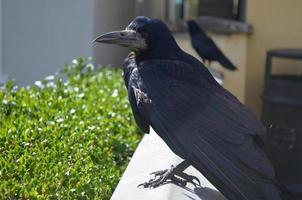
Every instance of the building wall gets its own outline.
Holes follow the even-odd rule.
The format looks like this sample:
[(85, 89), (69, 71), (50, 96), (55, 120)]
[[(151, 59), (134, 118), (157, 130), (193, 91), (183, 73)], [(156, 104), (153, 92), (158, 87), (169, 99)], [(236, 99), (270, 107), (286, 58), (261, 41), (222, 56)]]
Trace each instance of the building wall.
[[(107, 32), (111, 31), (124, 29), (133, 19), (135, 14), (135, 0), (95, 0), (94, 5), (94, 37)], [(95, 43), (93, 46), (93, 60), (95, 65), (102, 65), (104, 66), (109, 65), (115, 67), (119, 67), (122, 65), (123, 61), (129, 52), (129, 50), (125, 48), (120, 47), (116, 45), (105, 44)]]
[[(223, 52), (234, 64), (237, 68), (239, 69), (235, 71), (231, 71), (224, 68), (217, 62), (212, 62), (210, 67), (218, 71), (223, 73), (224, 78), (223, 83), (223, 87), (230, 91), (233, 94), (242, 102), (245, 103), (245, 93), (246, 61), (246, 54), (247, 36), (245, 33), (223, 34), (218, 34), (208, 33), (215, 42)], [(183, 50), (192, 55), (198, 59), (201, 60), (196, 51), (192, 48), (190, 40), (188, 33), (179, 33), (174, 35), (179, 45)]]
[[(277, 48), (302, 48), (302, 0), (292, 0), (288, 1), (280, 0), (268, 0), (264, 1), (260, 0), (249, 0), (247, 7), (247, 22), (254, 26), (254, 33), (248, 37), (247, 54), (247, 71), (246, 92), (245, 96), (247, 106), (248, 105), (259, 117), (261, 112), (261, 95), (263, 90), (264, 76), (264, 72), (266, 53), (267, 50)], [(278, 59), (273, 62), (274, 69), (274, 73), (297, 73), (301, 74), (302, 65), (302, 61), (298, 61), (282, 60)]]
[(2, 7), (2, 0), (0, 0), (0, 85), (5, 81), (3, 76), (2, 73), (2, 12), (3, 14)]
[(53, 0), (49, 1), (35, 0), (28, 0), (24, 1), (16, 0), (2, 0), (2, 29), (2, 65), (2, 73), (7, 75), (9, 79), (13, 78), (16, 79), (16, 83), (22, 85), (32, 84), (36, 80), (40, 79), (61, 69), (64, 64), (79, 56), (92, 56), (92, 47), (91, 42), (93, 38), (93, 0)]

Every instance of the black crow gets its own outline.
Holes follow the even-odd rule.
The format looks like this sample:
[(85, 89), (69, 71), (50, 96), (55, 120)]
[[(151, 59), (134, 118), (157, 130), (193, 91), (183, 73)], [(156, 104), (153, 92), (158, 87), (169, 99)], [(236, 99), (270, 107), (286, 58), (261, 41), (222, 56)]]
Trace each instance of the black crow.
[(124, 62), (124, 77), (133, 114), (138, 126), (143, 132), (148, 133), (150, 125), (155, 131), (166, 143), (174, 153), (184, 159), (182, 163), (170, 169), (154, 172), (155, 178), (141, 185), (145, 187), (155, 187), (165, 183), (168, 179), (182, 185), (185, 180), (193, 183), (194, 177), (183, 172), (188, 166), (192, 165), (197, 169), (227, 198), (233, 200), (279, 200), (281, 193), (274, 178), (275, 174), (271, 164), (262, 150), (256, 142), (255, 138), (265, 134), (265, 128), (241, 102), (217, 83), (203, 64), (190, 55), (182, 51), (174, 39), (168, 28), (162, 21), (141, 16), (135, 18), (125, 30), (106, 33), (95, 39), (96, 42), (115, 44), (130, 48), (132, 52)]
[(191, 20), (190, 19), (187, 23), (191, 39), (191, 44), (192, 46), (200, 57), (202, 58), (203, 62), (207, 61), (211, 64), (211, 61), (215, 61), (219, 62), (222, 66), (230, 70), (235, 70), (237, 69), (234, 65), (222, 52), (217, 46), (211, 38), (207, 36), (205, 32), (202, 29), (195, 21)]

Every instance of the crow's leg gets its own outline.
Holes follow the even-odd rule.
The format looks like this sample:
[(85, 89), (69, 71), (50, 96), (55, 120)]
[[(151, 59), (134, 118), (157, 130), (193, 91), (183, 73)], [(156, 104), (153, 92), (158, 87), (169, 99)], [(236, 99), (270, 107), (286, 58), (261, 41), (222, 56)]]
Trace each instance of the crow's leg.
[(138, 185), (138, 187), (150, 188), (154, 188), (164, 184), (167, 183), (173, 183), (177, 185), (184, 186), (188, 183), (192, 183), (194, 186), (199, 185), (200, 185), (200, 182), (198, 178), (194, 176), (189, 175), (183, 172), (184, 170), (190, 166), (190, 163), (186, 161), (183, 161), (175, 167), (172, 165), (170, 169), (167, 169), (153, 172), (149, 175), (154, 175), (155, 177), (147, 182)]

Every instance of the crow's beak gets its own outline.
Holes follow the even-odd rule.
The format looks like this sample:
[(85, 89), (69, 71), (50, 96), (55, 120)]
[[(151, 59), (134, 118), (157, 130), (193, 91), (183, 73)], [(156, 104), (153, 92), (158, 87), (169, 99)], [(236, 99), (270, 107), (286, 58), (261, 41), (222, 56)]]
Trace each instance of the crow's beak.
[(124, 30), (120, 31), (115, 31), (103, 34), (92, 41), (94, 42), (98, 42), (102, 43), (115, 44), (126, 47), (130, 47), (129, 48), (134, 50), (137, 49), (146, 49), (147, 46), (144, 38), (138, 33), (132, 30)]

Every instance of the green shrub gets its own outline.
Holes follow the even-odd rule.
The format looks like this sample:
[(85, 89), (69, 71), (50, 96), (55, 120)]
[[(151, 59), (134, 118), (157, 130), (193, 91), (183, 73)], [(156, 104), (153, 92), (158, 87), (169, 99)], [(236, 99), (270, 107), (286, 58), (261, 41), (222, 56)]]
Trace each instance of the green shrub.
[(9, 81), (0, 91), (0, 199), (109, 199), (129, 161), (141, 137), (134, 123), (126, 95), (126, 90), (122, 78), (122, 71), (105, 68), (93, 69), (92, 64), (86, 64), (86, 59), (79, 59), (64, 67), (63, 71), (54, 77), (48, 77), (41, 81), (37, 81), (33, 86), (17, 88)]

